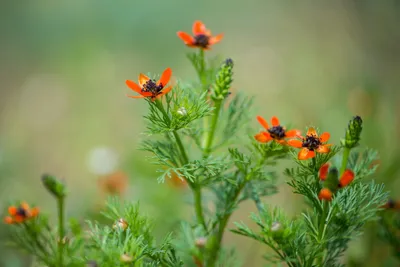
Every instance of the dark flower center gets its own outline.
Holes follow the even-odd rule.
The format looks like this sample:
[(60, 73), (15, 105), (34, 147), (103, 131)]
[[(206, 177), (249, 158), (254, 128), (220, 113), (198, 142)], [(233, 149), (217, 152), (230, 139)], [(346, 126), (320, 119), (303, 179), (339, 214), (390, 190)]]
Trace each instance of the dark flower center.
[(16, 214), (23, 217), (27, 217), (27, 213), (25, 209), (21, 207), (20, 206), (17, 210)]
[(305, 139), (303, 139), (302, 147), (305, 147), (312, 151), (313, 151), (319, 147), (322, 143), (321, 144), (320, 138), (314, 135), (307, 135)]
[(272, 127), (267, 130), (272, 138), (275, 139), (283, 139), (285, 136), (285, 129), (281, 126), (280, 125)]
[(209, 41), (210, 37), (206, 35), (202, 34), (199, 34), (194, 36), (194, 45), (199, 47), (206, 48), (208, 47), (209, 43)]
[(142, 92), (150, 92), (154, 94), (156, 94), (160, 92), (163, 88), (163, 86), (160, 82), (160, 84), (157, 84), (155, 80), (153, 80), (149, 79), (143, 86), (142, 88)]

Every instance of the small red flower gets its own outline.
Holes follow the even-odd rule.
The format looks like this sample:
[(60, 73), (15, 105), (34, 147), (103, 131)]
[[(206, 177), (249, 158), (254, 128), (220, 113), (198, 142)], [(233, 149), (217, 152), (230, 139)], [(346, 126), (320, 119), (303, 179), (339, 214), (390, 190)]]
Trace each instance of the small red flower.
[(332, 199), (332, 195), (333, 195), (331, 191), (327, 188), (322, 188), (318, 196), (320, 200), (322, 200), (331, 201)]
[(327, 164), (322, 165), (319, 171), (319, 174), (320, 180), (325, 181), (328, 175), (329, 167), (330, 166), (329, 163), (325, 163)]
[(139, 75), (139, 85), (131, 80), (126, 80), (126, 85), (132, 90), (140, 94), (141, 95), (135, 96), (127, 95), (128, 97), (133, 98), (143, 98), (150, 97), (154, 101), (155, 99), (160, 97), (171, 91), (172, 87), (170, 86), (166, 88), (165, 87), (168, 83), (170, 79), (172, 74), (172, 70), (170, 68), (166, 68), (162, 74), (160, 80), (156, 82), (155, 80), (151, 79), (145, 75), (141, 73)]
[(221, 41), (223, 37), (223, 34), (219, 34), (215, 36), (212, 36), (211, 31), (206, 28), (204, 24), (200, 21), (195, 21), (192, 28), (193, 33), (194, 37), (189, 34), (185, 32), (179, 31), (177, 33), (178, 37), (183, 40), (186, 45), (190, 47), (197, 47), (204, 50), (209, 50), (212, 45), (217, 43)]
[(298, 140), (294, 139), (288, 141), (288, 145), (298, 148), (302, 148), (298, 155), (298, 160), (304, 160), (316, 157), (315, 156), (315, 152), (322, 153), (329, 153), (331, 144), (324, 144), (330, 139), (330, 134), (327, 132), (322, 133), (320, 137), (314, 128), (310, 127), (307, 132), (306, 137), (302, 137), (302, 140)]
[(262, 143), (266, 143), (272, 140), (274, 140), (279, 143), (284, 144), (286, 143), (285, 138), (292, 138), (300, 135), (300, 131), (295, 129), (289, 130), (287, 132), (286, 128), (281, 126), (277, 117), (273, 116), (271, 119), (272, 128), (271, 126), (270, 128), (266, 120), (260, 116), (257, 116), (257, 119), (260, 124), (264, 127), (266, 131), (262, 131), (254, 136), (256, 140)]
[(345, 170), (341, 177), (339, 181), (339, 187), (341, 188), (346, 186), (351, 183), (354, 179), (354, 174), (351, 170), (347, 169), (348, 170)]
[(22, 223), (32, 218), (36, 217), (39, 213), (39, 209), (36, 207), (31, 209), (27, 203), (23, 202), (21, 202), (21, 203), (18, 207), (14, 206), (10, 206), (8, 209), (8, 212), (10, 216), (8, 216), (4, 218), (4, 222), (8, 224)]

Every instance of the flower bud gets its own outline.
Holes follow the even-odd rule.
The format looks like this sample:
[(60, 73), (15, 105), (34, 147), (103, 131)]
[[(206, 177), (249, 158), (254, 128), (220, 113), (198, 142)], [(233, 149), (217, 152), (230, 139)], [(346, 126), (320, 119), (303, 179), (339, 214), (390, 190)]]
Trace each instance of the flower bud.
[(223, 100), (228, 94), (229, 96), (229, 91), (231, 84), (233, 80), (232, 78), (233, 74), (233, 64), (234, 66), (232, 59), (226, 59), (222, 65), (221, 66), (218, 72), (214, 83), (212, 87), (212, 95), (211, 97), (215, 100)]
[(196, 238), (195, 243), (196, 247), (201, 248), (205, 246), (207, 242), (207, 238), (203, 237), (198, 237), (200, 238)]
[(360, 116), (356, 116), (352, 118), (349, 123), (345, 134), (345, 138), (346, 139), (342, 140), (342, 143), (345, 147), (350, 149), (355, 147), (359, 144), (361, 132), (362, 132), (362, 124), (363, 122)]
[(57, 198), (64, 198), (66, 195), (66, 189), (65, 185), (54, 176), (48, 174), (44, 174), (43, 176), (42, 174), (42, 182), (46, 189)]
[(126, 230), (128, 228), (128, 224), (123, 218), (119, 218), (121, 219), (117, 219), (119, 220), (113, 224), (113, 229), (115, 230), (119, 229)]
[(122, 254), (120, 258), (121, 262), (125, 263), (129, 263), (133, 262), (133, 257), (127, 254)]
[(185, 107), (180, 107), (177, 111), (178, 114), (182, 116), (186, 116), (187, 115), (187, 111)]
[(279, 222), (273, 222), (270, 228), (271, 234), (273, 239), (278, 242), (278, 241), (282, 240), (284, 234), (284, 230), (282, 224)]

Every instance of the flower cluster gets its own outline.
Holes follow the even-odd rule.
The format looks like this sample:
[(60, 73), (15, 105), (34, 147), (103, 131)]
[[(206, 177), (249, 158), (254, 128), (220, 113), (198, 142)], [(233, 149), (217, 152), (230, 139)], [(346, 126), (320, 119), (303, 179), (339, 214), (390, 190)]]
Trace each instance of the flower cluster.
[(335, 193), (336, 193), (338, 189), (343, 188), (349, 185), (353, 181), (355, 176), (354, 172), (347, 168), (341, 175), (338, 180), (338, 173), (337, 169), (333, 167), (331, 169), (329, 163), (325, 163), (320, 169), (319, 172), (319, 176), (320, 180), (323, 184), (323, 188), (321, 190), (319, 194), (319, 199), (323, 200), (330, 201)]
[(22, 223), (26, 222), (26, 221), (36, 217), (39, 213), (39, 209), (37, 207), (31, 208), (30, 207), (26, 202), (21, 202), (19, 206), (11, 206), (8, 208), (8, 212), (9, 216), (4, 217), (4, 222), (8, 224), (15, 224)]

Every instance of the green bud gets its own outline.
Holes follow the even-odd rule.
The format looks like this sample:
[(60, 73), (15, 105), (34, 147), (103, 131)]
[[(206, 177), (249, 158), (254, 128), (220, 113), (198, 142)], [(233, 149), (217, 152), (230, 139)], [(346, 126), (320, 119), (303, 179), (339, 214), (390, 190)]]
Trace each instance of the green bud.
[(273, 222), (270, 228), (271, 233), (272, 237), (275, 241), (278, 241), (282, 239), (284, 232), (284, 230), (282, 224), (279, 222)]
[(65, 185), (54, 176), (48, 174), (44, 174), (43, 176), (42, 174), (42, 180), (43, 184), (47, 190), (57, 198), (64, 198), (66, 195), (66, 190)]
[(324, 180), (324, 185), (323, 187), (330, 189), (332, 193), (334, 193), (338, 190), (339, 178), (339, 173), (337, 169), (338, 168), (333, 167), (329, 169), (328, 175), (325, 181)]
[(228, 94), (229, 96), (229, 91), (231, 84), (233, 80), (232, 78), (233, 74), (233, 64), (234, 66), (232, 59), (226, 59), (222, 65), (221, 66), (218, 72), (214, 83), (212, 87), (212, 93), (211, 97), (215, 100), (223, 100)]
[(363, 122), (360, 116), (355, 116), (350, 121), (346, 130), (345, 137), (344, 141), (343, 139), (342, 141), (342, 145), (346, 146), (345, 147), (350, 149), (355, 147), (359, 144), (361, 132), (362, 132), (362, 124)]

